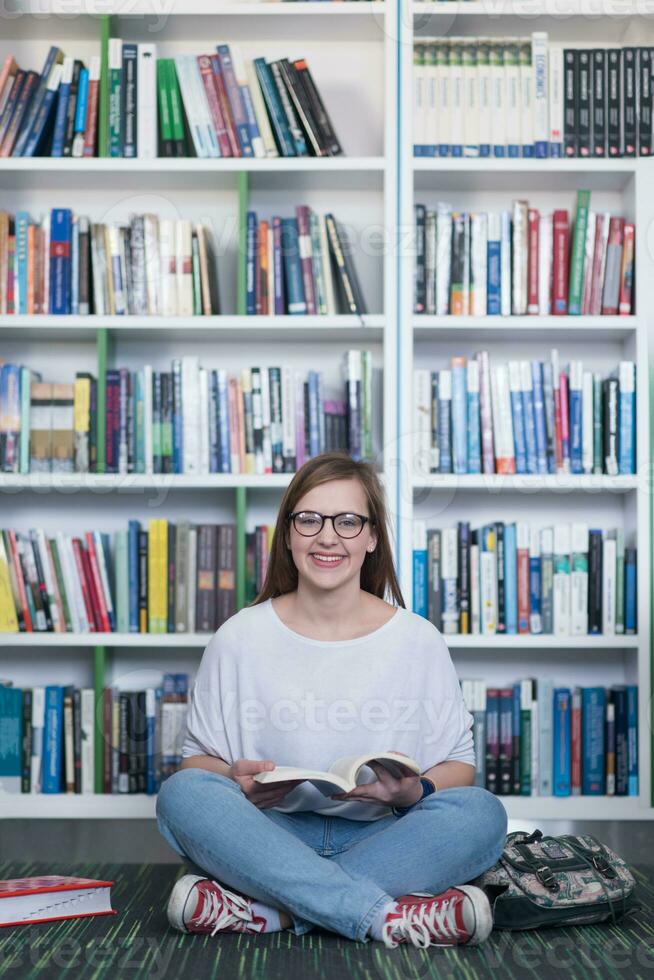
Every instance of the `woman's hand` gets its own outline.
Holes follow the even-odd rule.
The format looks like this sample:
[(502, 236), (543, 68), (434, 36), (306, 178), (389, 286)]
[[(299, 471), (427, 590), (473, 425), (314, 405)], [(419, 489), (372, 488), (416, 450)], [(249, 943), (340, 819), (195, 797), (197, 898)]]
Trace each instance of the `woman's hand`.
[(347, 793), (333, 794), (330, 798), (343, 801), (358, 800), (382, 804), (392, 807), (409, 807), (422, 798), (422, 788), (419, 777), (410, 769), (394, 762), (402, 771), (402, 775), (398, 777), (393, 776), (387, 768), (382, 764), (373, 760), (366, 763), (377, 775), (376, 781), (358, 786)]
[(260, 809), (273, 807), (280, 803), (287, 794), (304, 780), (288, 780), (271, 784), (261, 784), (252, 777), (259, 772), (273, 770), (276, 765), (270, 760), (255, 760), (241, 759), (235, 761), (230, 767), (230, 777), (236, 781), (249, 801)]

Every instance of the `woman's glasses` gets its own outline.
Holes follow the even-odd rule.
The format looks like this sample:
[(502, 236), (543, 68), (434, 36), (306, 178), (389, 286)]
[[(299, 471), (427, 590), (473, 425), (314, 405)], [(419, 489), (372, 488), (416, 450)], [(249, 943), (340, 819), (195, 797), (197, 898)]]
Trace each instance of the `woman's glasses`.
[(375, 522), (366, 516), (352, 513), (341, 513), (334, 515), (323, 515), (317, 512), (309, 511), (287, 513), (287, 520), (292, 520), (295, 531), (304, 536), (314, 536), (322, 530), (325, 520), (331, 519), (336, 533), (342, 538), (354, 538), (360, 534), (366, 522), (370, 522), (373, 526)]

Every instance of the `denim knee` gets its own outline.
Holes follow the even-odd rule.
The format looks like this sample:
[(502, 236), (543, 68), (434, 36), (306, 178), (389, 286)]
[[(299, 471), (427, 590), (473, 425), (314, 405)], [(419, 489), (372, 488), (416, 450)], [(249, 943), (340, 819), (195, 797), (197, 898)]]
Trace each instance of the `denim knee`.
[(161, 816), (169, 822), (174, 819), (175, 814), (181, 810), (187, 814), (196, 794), (202, 794), (211, 783), (213, 791), (222, 784), (226, 790), (241, 792), (237, 784), (228, 777), (222, 774), (195, 767), (179, 769), (163, 781), (157, 795), (155, 811), (157, 819)]
[(508, 823), (507, 812), (501, 800), (494, 794), (482, 787), (476, 786), (464, 787), (466, 796), (466, 805), (475, 824), (475, 837), (479, 840), (483, 840), (489, 849), (494, 852), (493, 863), (499, 858), (505, 845)]

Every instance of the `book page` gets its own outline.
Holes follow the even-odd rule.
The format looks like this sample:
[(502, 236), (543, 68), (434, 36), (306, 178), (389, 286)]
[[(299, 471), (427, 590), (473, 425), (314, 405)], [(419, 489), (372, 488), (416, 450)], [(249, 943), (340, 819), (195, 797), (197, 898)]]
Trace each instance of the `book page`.
[[(394, 776), (398, 777), (405, 774), (395, 763), (400, 763), (419, 775), (421, 770), (416, 761), (409, 757), (393, 752), (371, 755), (367, 754), (358, 756), (342, 757), (334, 761), (330, 768), (330, 773), (340, 777), (352, 788), (357, 784), (357, 777), (361, 768), (371, 761), (380, 761)], [(374, 775), (374, 770), (370, 770)]]

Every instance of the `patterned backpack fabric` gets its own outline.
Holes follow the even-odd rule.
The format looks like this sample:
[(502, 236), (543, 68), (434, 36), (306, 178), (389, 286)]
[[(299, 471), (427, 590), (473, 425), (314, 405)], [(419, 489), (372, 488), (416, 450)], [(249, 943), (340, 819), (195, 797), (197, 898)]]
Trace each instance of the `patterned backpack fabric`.
[(530, 834), (517, 831), (508, 835), (504, 850), (498, 862), (473, 882), (485, 891), (493, 908), (494, 928), (520, 930), (542, 927), (587, 924), (611, 920), (614, 924), (625, 914), (640, 908), (634, 897), (635, 881), (628, 867), (621, 858), (591, 835), (544, 836), (539, 829)]

